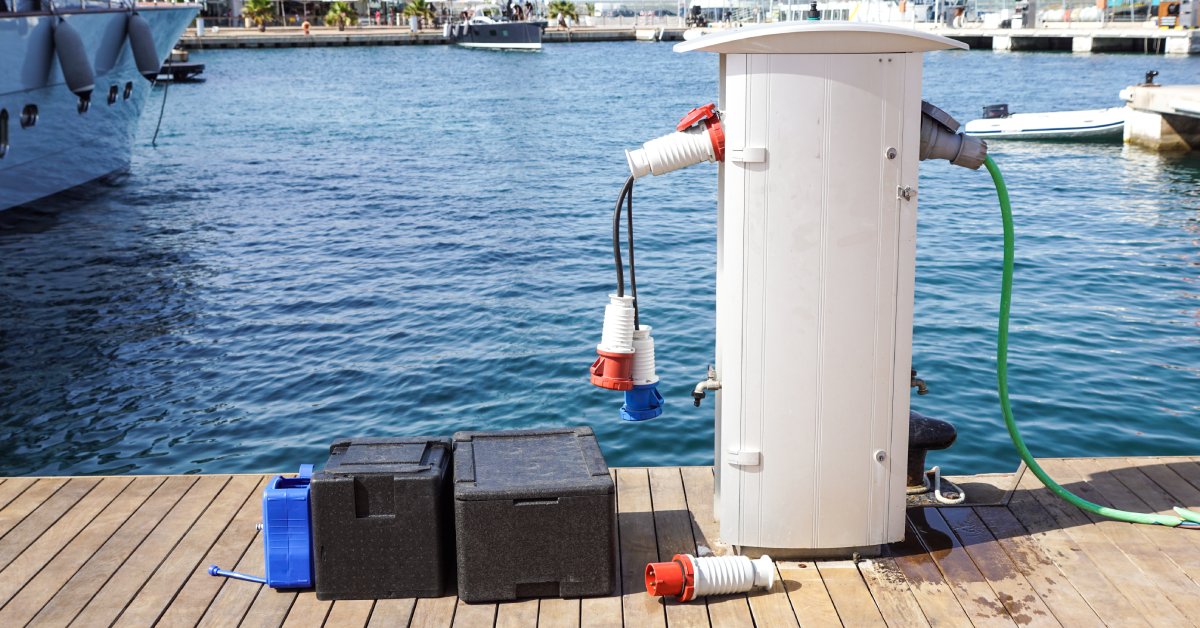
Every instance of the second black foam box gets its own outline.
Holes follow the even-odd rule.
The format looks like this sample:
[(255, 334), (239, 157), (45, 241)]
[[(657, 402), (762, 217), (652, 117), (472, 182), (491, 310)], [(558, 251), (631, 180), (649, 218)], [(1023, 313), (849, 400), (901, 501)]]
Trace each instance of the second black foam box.
[(614, 584), (614, 485), (591, 427), (495, 432), (462, 432), (455, 434), (454, 500), (459, 596), (465, 602), (507, 601), (524, 597), (579, 597), (611, 594)]
[(432, 597), (442, 596), (453, 580), (453, 542), (450, 485), (452, 450), (450, 439), (416, 437), (343, 440), (330, 445), (330, 457), (324, 469), (313, 476), (311, 487), (311, 505), (316, 597), (321, 600)]

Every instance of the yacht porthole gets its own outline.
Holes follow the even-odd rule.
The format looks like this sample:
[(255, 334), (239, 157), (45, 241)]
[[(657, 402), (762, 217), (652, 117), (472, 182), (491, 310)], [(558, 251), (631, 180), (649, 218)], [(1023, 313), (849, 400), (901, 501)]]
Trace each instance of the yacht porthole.
[(127, 100), (131, 97), (133, 90), (134, 85), (132, 81), (125, 83), (123, 94), (123, 99)]
[(23, 107), (20, 119), (21, 128), (29, 128), (34, 126), (37, 124), (39, 115), (38, 108), (35, 104), (28, 104)]
[(8, 151), (9, 145), (9, 136), (8, 127), (9, 115), (7, 109), (0, 109), (0, 158), (5, 157)]
[(118, 98), (118, 93), (119, 89), (117, 85), (110, 85), (107, 101), (109, 105), (115, 104)]

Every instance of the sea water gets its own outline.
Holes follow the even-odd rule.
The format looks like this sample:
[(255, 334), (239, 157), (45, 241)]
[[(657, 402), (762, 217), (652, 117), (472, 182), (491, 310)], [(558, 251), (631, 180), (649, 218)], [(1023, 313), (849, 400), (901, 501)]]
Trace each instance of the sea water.
[[(587, 381), (607, 293), (614, 289), (610, 236), (612, 203), (627, 173), (622, 151), (670, 130), (684, 111), (716, 99), (717, 59), (712, 54), (674, 54), (665, 43), (548, 44), (541, 53), (496, 53), (439, 46), (200, 51), (207, 82), (155, 89), (141, 123), (130, 175), (0, 216), (0, 474), (255, 472), (294, 470), (302, 462), (322, 462), (333, 439), (588, 424), (595, 428), (611, 465), (708, 464), (712, 462), (712, 399), (696, 410), (688, 393), (713, 360), (716, 169), (709, 164), (639, 182), (634, 193), (641, 318), (654, 327), (665, 413), (651, 422), (621, 422), (621, 394), (594, 388)], [(1017, 417), (1036, 456), (1200, 455), (1200, 161), (1107, 144), (993, 143), (991, 152), (1009, 179), (1018, 233), (1010, 378)], [(935, 162), (922, 164), (913, 362), (930, 389), (912, 407), (956, 424), (960, 441), (930, 458), (950, 473), (1008, 471), (1018, 464), (999, 414), (993, 370), (1002, 245), (998, 208), (988, 175)], [(1014, 112), (1117, 106), (1117, 91), (1157, 68), (1162, 83), (1200, 83), (1200, 58), (981, 52), (937, 52), (926, 56), (924, 96), (965, 122), (987, 104), (1006, 102)], [(168, 98), (156, 148), (151, 141), (162, 97)]]

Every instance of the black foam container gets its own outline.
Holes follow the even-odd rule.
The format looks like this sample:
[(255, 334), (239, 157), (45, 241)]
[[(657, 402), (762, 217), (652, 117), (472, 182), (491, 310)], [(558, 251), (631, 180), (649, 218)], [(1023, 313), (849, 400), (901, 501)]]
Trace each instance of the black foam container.
[(450, 482), (452, 443), (446, 438), (413, 437), (342, 440), (330, 445), (330, 457), (324, 469), (313, 476), (310, 490), (316, 597), (321, 600), (441, 597), (453, 579), (453, 545)]
[(455, 434), (454, 494), (459, 598), (466, 602), (506, 601), (525, 597), (581, 597), (611, 594), (614, 584), (614, 485), (591, 427), (563, 429), (495, 432), (460, 432)]

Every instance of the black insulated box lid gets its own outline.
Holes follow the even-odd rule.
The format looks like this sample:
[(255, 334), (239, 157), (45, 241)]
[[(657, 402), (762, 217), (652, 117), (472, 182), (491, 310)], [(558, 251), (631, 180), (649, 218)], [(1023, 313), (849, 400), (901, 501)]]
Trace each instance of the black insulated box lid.
[(434, 472), (434, 468), (440, 466), (440, 459), (450, 451), (449, 442), (446, 438), (421, 437), (401, 438), (366, 438), (337, 441), (330, 446), (330, 456), (323, 470), (327, 474), (357, 475), (362, 474), (390, 474), (399, 473), (419, 475), (428, 472)]
[(496, 432), (459, 432), (454, 435), (455, 451), (455, 500), (477, 500), (612, 494), (614, 486), (607, 466), (591, 428), (584, 427), (548, 430), (519, 430)]
[(452, 581), (453, 547), (450, 489), (452, 446), (450, 439), (430, 437), (343, 439), (332, 444), (326, 468), (314, 475), (310, 489), (316, 597), (322, 600), (440, 597)]
[(572, 428), (494, 432), (461, 432), (454, 435), (455, 457), (454, 509), (455, 513), (459, 598), (466, 602), (506, 601), (526, 597), (579, 597), (611, 594), (615, 582), (614, 485), (591, 427)]

